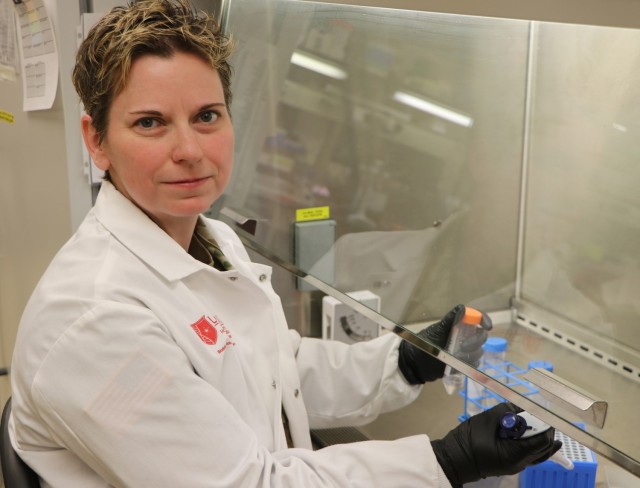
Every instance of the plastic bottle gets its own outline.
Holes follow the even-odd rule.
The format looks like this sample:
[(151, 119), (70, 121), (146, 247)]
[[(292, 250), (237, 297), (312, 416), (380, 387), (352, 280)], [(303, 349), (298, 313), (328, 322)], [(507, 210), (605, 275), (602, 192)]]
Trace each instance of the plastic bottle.
[(481, 359), (480, 367), (489, 371), (485, 372), (490, 376), (496, 376), (491, 369), (492, 367), (496, 367), (498, 372), (504, 369), (500, 366), (506, 362), (506, 353), (508, 344), (507, 339), (500, 337), (489, 337), (483, 346), (483, 355)]
[[(481, 312), (470, 307), (465, 307), (465, 313), (461, 320), (452, 327), (447, 344), (447, 352), (455, 356), (459, 353), (463, 343), (472, 336), (481, 332), (481, 328), (480, 323), (482, 319)], [(466, 376), (447, 365), (443, 379), (445, 389), (449, 395), (462, 390), (464, 386)]]
[[(483, 354), (480, 360), (479, 369), (489, 376), (499, 378), (507, 368), (506, 357), (506, 352), (508, 343), (506, 339), (501, 337), (489, 337), (483, 346)], [(466, 414), (470, 416), (481, 412), (497, 404), (499, 400), (495, 397), (484, 387), (471, 379), (467, 379), (465, 404)]]

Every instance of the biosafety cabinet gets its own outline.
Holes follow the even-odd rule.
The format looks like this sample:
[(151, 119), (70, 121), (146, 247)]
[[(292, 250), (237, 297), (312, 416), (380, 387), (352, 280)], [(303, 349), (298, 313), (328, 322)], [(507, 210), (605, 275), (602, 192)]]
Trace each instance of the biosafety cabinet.
[[(511, 400), (627, 470), (640, 475), (640, 433), (637, 427), (640, 393), (640, 29), (458, 15), (368, 6), (280, 0), (234, 0), (223, 3), (223, 21), (236, 41), (233, 116), (236, 133), (236, 168), (230, 187), (211, 213), (233, 223), (250, 249), (288, 271), (297, 309), (320, 316), (323, 297), (328, 295), (431, 352), (505, 399)], [(462, 302), (493, 314), (495, 335), (508, 338), (507, 360), (526, 369), (526, 378), (541, 394), (532, 396), (460, 361), (412, 334)], [(364, 291), (379, 298), (372, 308), (349, 294)], [(553, 363), (553, 372), (527, 366), (533, 359)], [(307, 333), (319, 335), (322, 331), (312, 323)]]

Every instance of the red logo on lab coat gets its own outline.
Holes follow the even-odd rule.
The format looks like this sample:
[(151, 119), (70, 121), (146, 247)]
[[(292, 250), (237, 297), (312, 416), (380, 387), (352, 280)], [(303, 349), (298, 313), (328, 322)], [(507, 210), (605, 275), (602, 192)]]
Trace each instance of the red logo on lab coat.
[(204, 343), (210, 345), (216, 345), (218, 338), (218, 333), (215, 327), (216, 323), (214, 322), (210, 322), (208, 318), (203, 315), (199, 320), (191, 325), (192, 328)]
[(221, 320), (216, 317), (203, 316), (190, 326), (205, 344), (210, 345), (215, 345), (220, 342), (217, 349), (217, 353), (221, 353), (231, 346), (235, 346), (231, 332), (224, 324)]

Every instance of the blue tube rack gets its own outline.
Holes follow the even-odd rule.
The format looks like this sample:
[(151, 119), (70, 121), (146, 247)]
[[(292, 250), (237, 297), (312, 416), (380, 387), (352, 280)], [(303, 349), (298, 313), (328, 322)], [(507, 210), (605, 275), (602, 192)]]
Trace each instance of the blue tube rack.
[[(509, 361), (505, 361), (500, 363), (487, 365), (477, 369), (524, 396), (532, 396), (540, 391), (531, 384), (520, 377), (528, 371)], [(505, 399), (485, 388), (481, 388), (479, 394), (474, 396), (470, 391), (471, 380), (465, 377), (465, 387), (458, 393), (464, 398), (464, 409), (463, 414), (458, 417), (461, 422), (471, 417), (470, 408), (473, 408), (477, 412), (488, 409), (500, 403), (505, 402)]]

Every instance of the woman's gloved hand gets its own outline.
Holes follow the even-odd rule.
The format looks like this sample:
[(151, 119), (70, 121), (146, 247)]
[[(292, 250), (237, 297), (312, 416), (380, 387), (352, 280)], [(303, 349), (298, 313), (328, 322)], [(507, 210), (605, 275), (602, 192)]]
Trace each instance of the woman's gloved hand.
[(555, 430), (552, 428), (540, 434), (525, 438), (515, 439), (504, 439), (497, 437), (501, 418), (506, 412), (522, 412), (512, 404), (501, 403), (491, 409), (471, 417), (449, 432), (443, 439), (432, 441), (432, 446), (438, 462), (454, 488), (459, 488), (464, 484), (488, 477), (516, 474), (528, 466), (545, 461), (562, 447), (562, 442), (554, 440)]
[[(422, 384), (429, 381), (434, 381), (443, 377), (445, 368), (445, 364), (407, 341), (403, 341), (399, 347), (398, 366), (406, 380), (413, 385)], [(420, 331), (417, 335), (442, 349), (446, 348), (451, 329), (465, 315), (465, 306), (459, 303), (439, 321)], [(476, 367), (482, 355), (482, 346), (487, 338), (487, 331), (492, 328), (492, 320), (483, 312), (481, 321), (482, 329), (481, 333), (473, 335), (464, 343), (456, 357)]]

